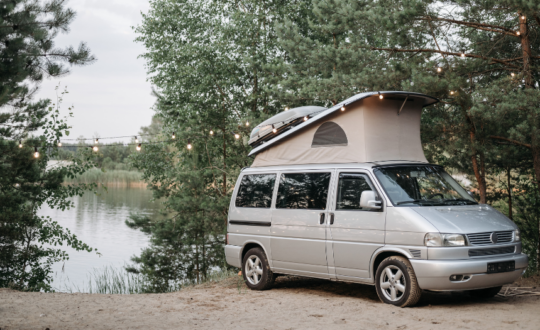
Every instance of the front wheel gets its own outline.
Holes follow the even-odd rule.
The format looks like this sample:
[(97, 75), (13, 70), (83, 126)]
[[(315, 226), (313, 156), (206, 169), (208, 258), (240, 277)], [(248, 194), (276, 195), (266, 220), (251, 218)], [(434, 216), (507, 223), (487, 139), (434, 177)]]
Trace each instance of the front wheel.
[(261, 248), (251, 248), (245, 255), (243, 259), (242, 275), (247, 286), (253, 290), (265, 290), (270, 289), (273, 284), (275, 277), (269, 266), (268, 261), (264, 252)]
[(377, 269), (375, 280), (377, 293), (382, 302), (401, 307), (406, 307), (415, 305), (420, 299), (422, 291), (418, 285), (414, 271), (408, 259), (400, 256), (392, 256), (383, 260)]

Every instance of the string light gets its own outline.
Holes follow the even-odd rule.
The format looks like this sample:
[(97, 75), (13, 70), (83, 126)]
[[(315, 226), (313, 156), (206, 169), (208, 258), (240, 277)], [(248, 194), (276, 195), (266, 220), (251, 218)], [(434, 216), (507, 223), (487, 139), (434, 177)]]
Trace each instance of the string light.
[(308, 117), (306, 115), (303, 120), (306, 121), (308, 120)]
[(190, 150), (192, 149), (192, 145), (190, 140), (188, 139), (187, 149)]
[(139, 151), (141, 150), (141, 144), (140, 143), (136, 146), (136, 150)]
[(94, 145), (96, 146), (92, 146), (94, 147), (92, 148), (94, 152), (97, 152), (99, 149), (97, 145)]
[(518, 30), (516, 34), (518, 36), (520, 36), (520, 32)]
[(272, 131), (273, 133), (277, 133), (277, 129), (273, 126), (275, 125), (272, 125)]
[(381, 92), (378, 92), (379, 96), (379, 99), (383, 100), (381, 99), (383, 99), (383, 95), (381, 94), (379, 93)]
[(285, 111), (288, 111), (290, 109), (287, 107), (285, 107)]
[(461, 53), (461, 57), (465, 57), (465, 54), (463, 50)]
[(522, 20), (525, 20), (526, 19), (525, 15), (522, 14), (521, 17)]
[(59, 146), (57, 147), (60, 147), (62, 146), (62, 144), (59, 140), (57, 145)]
[(173, 132), (172, 135), (172, 139), (175, 139), (176, 137), (175, 132)]
[(37, 158), (39, 158), (39, 153), (37, 147), (35, 147), (34, 157)]
[(235, 139), (239, 139), (240, 137), (240, 135), (236, 133), (234, 135)]
[(135, 136), (135, 143), (139, 143), (139, 141), (137, 136)]
[(249, 126), (249, 122), (247, 120), (245, 125), (247, 126), (245, 127)]
[(437, 72), (440, 72), (438, 73), (442, 72), (442, 68), (440, 67), (438, 67), (437, 70)]
[(23, 147), (22, 142), (23, 141), (19, 141), (19, 148), (22, 148)]
[(210, 130), (209, 134), (212, 135), (214, 134), (213, 130)]
[(341, 111), (345, 111), (345, 107), (343, 105), (341, 108)]
[(95, 144), (98, 144), (99, 143), (99, 139), (97, 137), (95, 140)]
[(453, 95), (454, 93), (454, 91), (450, 91), (450, 94)]
[(511, 76), (514, 77), (515, 75), (515, 73), (513, 72), (511, 72)]

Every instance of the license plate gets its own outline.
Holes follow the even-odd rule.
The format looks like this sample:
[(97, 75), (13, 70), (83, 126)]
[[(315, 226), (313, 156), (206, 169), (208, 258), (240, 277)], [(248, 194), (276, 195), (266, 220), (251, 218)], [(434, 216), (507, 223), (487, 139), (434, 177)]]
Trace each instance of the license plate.
[(488, 263), (487, 266), (487, 273), (497, 273), (514, 271), (515, 269), (515, 261), (508, 261), (508, 262)]

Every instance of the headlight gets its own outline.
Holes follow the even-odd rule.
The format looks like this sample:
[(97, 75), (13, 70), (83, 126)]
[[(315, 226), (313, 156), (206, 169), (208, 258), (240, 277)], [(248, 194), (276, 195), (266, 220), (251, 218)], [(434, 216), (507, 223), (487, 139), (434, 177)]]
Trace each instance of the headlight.
[(513, 241), (516, 242), (520, 242), (521, 240), (520, 236), (520, 232), (519, 230), (515, 230), (513, 233)]
[(466, 243), (465, 236), (461, 234), (449, 234), (431, 233), (427, 233), (425, 236), (424, 242), (426, 246), (463, 246), (467, 245)]

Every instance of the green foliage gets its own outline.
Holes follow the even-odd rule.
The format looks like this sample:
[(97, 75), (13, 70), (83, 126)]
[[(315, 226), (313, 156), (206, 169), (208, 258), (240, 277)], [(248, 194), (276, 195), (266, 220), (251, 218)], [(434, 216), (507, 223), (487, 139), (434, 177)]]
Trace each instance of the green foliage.
[[(59, 109), (63, 93), (59, 94), (57, 104), (51, 104), (50, 99), (33, 102), (32, 95), (44, 77), (56, 77), (68, 73), (67, 65), (85, 65), (95, 60), (83, 43), (76, 50), (71, 47), (64, 49), (54, 48), (54, 39), (59, 32), (66, 32), (75, 12), (65, 8), (62, 0), (41, 1), (17, 0), (3, 2), (0, 6), (0, 42), (3, 46), (0, 50), (0, 108), (0, 195), (0, 287), (11, 287), (23, 290), (50, 290), (51, 266), (54, 262), (68, 259), (68, 255), (60, 247), (64, 245), (79, 250), (93, 251), (90, 247), (82, 242), (52, 219), (38, 216), (37, 211), (44, 204), (63, 210), (72, 206), (69, 197), (80, 194), (90, 186), (84, 184), (74, 185), (62, 185), (64, 178), (77, 176), (93, 166), (88, 160), (89, 155), (82, 153), (72, 159), (70, 165), (63, 167), (47, 168), (47, 161), (58, 154), (57, 142), (62, 136), (69, 135), (69, 128), (65, 118), (61, 118)], [(34, 157), (35, 151), (39, 151), (39, 157)]]

